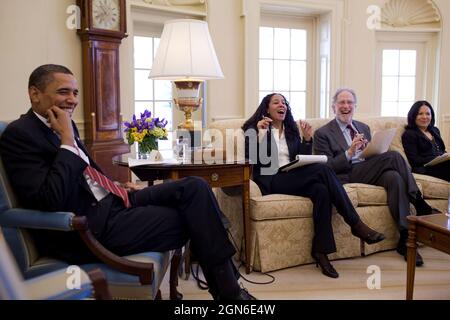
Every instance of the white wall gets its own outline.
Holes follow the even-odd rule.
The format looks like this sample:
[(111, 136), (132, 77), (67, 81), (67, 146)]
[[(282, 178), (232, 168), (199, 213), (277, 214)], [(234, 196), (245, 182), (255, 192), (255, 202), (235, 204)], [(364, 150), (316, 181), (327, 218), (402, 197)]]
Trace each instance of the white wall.
[[(17, 118), (28, 110), (30, 106), (27, 90), (28, 78), (30, 74), (37, 66), (49, 63), (62, 64), (70, 68), (79, 81), (80, 89), (82, 84), (81, 44), (75, 30), (69, 30), (66, 26), (66, 21), (69, 16), (66, 12), (68, 6), (75, 3), (75, 0), (1, 0), (0, 19), (0, 43), (2, 44), (0, 52), (0, 95), (1, 99), (0, 120), (12, 120)], [(74, 115), (74, 120), (78, 122), (82, 121), (83, 115), (82, 96), (80, 96), (80, 104)]]
[[(82, 78), (81, 69), (81, 44), (75, 30), (66, 29), (67, 8), (70, 4), (74, 4), (76, 0), (1, 0), (0, 21), (0, 41), (2, 45), (0, 64), (2, 75), (0, 79), (0, 94), (1, 98), (0, 119), (5, 120), (15, 119), (29, 108), (27, 92), (27, 82), (30, 72), (39, 65), (47, 63), (58, 63), (70, 67), (80, 82)], [(256, 12), (247, 12), (246, 18), (241, 17), (242, 1), (251, 2), (261, 0), (208, 0), (208, 14), (207, 19), (215, 47), (226, 79), (209, 81), (207, 119), (233, 117), (245, 117), (246, 97), (245, 78), (245, 34), (244, 19), (252, 18), (260, 14)], [(359, 114), (373, 115), (375, 78), (374, 61), (375, 34), (366, 27), (367, 14), (366, 10), (369, 5), (375, 4), (382, 5), (385, 0), (317, 0), (318, 3), (336, 2), (344, 5), (344, 20), (340, 22), (343, 26), (342, 39), (340, 44), (343, 57), (341, 64), (342, 73), (336, 77), (338, 84), (353, 87), (359, 96)], [(438, 109), (439, 123), (446, 139), (446, 144), (450, 145), (450, 91), (448, 87), (450, 79), (450, 40), (450, 0), (434, 0), (441, 13), (443, 26), (439, 67), (439, 91), (436, 108)], [(125, 39), (121, 47), (121, 95), (122, 109), (127, 116), (131, 110), (133, 73), (125, 67), (133, 59), (130, 51), (131, 39)], [(74, 118), (78, 122), (82, 121), (82, 96)], [(305, 3), (305, 0), (275, 0), (290, 5), (297, 3)], [(248, 110), (254, 110), (258, 105), (247, 105)], [(256, 34), (248, 34), (248, 37), (256, 37)], [(251, 10), (251, 6), (246, 9)]]

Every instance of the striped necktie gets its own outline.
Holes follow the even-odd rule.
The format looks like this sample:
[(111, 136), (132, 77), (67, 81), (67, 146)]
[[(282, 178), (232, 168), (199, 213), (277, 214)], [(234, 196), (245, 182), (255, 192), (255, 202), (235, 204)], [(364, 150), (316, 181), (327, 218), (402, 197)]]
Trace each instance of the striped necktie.
[(119, 197), (123, 200), (125, 207), (129, 208), (131, 206), (128, 195), (126, 189), (117, 185), (112, 181), (90, 165), (86, 167), (84, 173), (86, 174), (93, 180), (97, 182), (97, 183), (108, 191)]
[(347, 126), (347, 129), (349, 129), (350, 134), (352, 141), (354, 140), (356, 132), (355, 131), (351, 125), (349, 123)]

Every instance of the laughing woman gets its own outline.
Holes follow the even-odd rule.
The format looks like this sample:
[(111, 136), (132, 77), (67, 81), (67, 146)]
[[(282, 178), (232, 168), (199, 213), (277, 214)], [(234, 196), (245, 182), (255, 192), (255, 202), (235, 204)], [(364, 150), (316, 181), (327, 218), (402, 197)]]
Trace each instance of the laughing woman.
[[(294, 120), (288, 102), (282, 94), (273, 93), (264, 97), (255, 113), (245, 123), (242, 128), (248, 137), (252, 134), (246, 130), (256, 130), (258, 138), (253, 140), (246, 138), (246, 156), (254, 163), (253, 172), (253, 179), (258, 185), (264, 195), (276, 193), (308, 197), (313, 203), (314, 234), (311, 254), (316, 262), (316, 266), (320, 266), (323, 274), (336, 279), (339, 275), (329, 261), (327, 255), (336, 251), (336, 247), (331, 222), (332, 208), (333, 204), (339, 213), (351, 228), (352, 234), (369, 244), (376, 243), (384, 239), (384, 235), (373, 230), (362, 222), (340, 182), (331, 168), (324, 164), (311, 164), (306, 166), (298, 167), (287, 172), (279, 172), (277, 169), (295, 159), (297, 154), (312, 154), (312, 128), (307, 122), (299, 121), (299, 126), (302, 132), (303, 141), (300, 137), (300, 133), (297, 124)], [(258, 145), (252, 147), (251, 142)]]
[(412, 105), (407, 118), (408, 123), (402, 136), (402, 142), (405, 153), (412, 168), (412, 172), (433, 176), (450, 182), (450, 161), (445, 161), (433, 166), (423, 166), (427, 163), (437, 157), (446, 154), (445, 145), (441, 137), (439, 129), (434, 126), (435, 122), (435, 118), (434, 111), (430, 103), (426, 101), (417, 101)]

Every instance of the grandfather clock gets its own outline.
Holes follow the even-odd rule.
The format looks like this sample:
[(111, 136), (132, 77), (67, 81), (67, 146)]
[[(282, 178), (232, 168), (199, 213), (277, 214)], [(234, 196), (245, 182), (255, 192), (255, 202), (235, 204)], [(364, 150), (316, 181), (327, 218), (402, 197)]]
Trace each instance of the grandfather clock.
[(84, 108), (85, 134), (85, 143), (91, 155), (110, 178), (120, 181), (127, 181), (129, 177), (128, 169), (119, 167), (112, 164), (112, 158), (117, 155), (128, 153), (131, 148), (123, 141), (120, 105), (119, 47), (123, 38), (127, 37), (126, 30), (126, 11), (125, 0), (77, 0), (77, 4), (81, 9), (81, 27), (78, 31), (82, 44), (83, 76)]

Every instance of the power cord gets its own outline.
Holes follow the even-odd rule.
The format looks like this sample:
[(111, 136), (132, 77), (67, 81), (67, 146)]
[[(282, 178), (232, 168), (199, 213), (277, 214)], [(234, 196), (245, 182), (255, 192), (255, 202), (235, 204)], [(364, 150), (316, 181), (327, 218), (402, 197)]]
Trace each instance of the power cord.
[[(207, 283), (206, 280), (201, 279), (199, 275), (200, 266), (197, 262), (195, 270), (194, 268), (194, 264), (191, 264), (190, 269), (191, 267), (191, 273), (197, 284), (197, 287), (202, 290), (208, 290), (209, 288)], [(269, 280), (261, 282), (251, 280), (245, 277), (239, 270), (242, 266), (242, 261), (237, 268), (237, 271), (240, 277), (241, 278), (245, 281), (252, 284), (256, 284), (265, 285), (273, 283), (275, 281), (275, 277), (272, 275), (268, 273), (259, 272), (255, 271), (254, 272), (262, 274), (270, 278)], [(231, 239), (231, 241), (237, 252), (238, 250), (239, 253), (238, 247), (235, 240), (233, 236), (229, 230), (229, 228), (226, 229)], [(240, 257), (240, 252), (239, 255)]]

